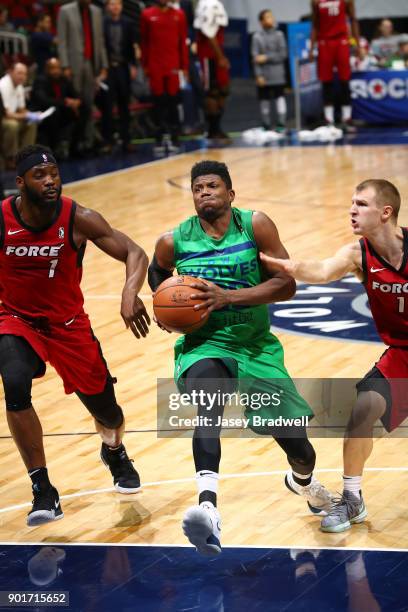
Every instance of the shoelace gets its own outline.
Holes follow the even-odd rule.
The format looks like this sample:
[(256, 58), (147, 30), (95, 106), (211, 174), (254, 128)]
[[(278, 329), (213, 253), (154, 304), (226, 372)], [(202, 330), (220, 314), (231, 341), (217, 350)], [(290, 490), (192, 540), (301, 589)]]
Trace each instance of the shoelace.
[(356, 501), (350, 499), (339, 494), (339, 497), (333, 498), (332, 503), (332, 507), (329, 513), (330, 516), (339, 516), (343, 514), (343, 510), (344, 506), (347, 513), (347, 516), (351, 516), (358, 505)]

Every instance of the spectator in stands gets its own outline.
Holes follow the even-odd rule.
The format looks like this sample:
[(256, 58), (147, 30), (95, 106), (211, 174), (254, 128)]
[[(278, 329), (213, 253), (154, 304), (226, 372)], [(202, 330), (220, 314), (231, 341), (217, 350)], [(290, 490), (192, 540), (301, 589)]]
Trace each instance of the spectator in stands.
[(181, 128), (178, 108), (180, 87), (180, 81), (179, 72), (182, 71), (186, 80), (188, 76), (188, 62), (187, 29), (186, 17), (182, 10), (171, 8), (169, 0), (158, 0), (158, 5), (146, 9), (142, 12), (140, 25), (142, 60), (143, 69), (148, 77), (154, 105), (154, 120), (157, 126), (155, 151), (160, 154), (165, 148), (165, 137), (169, 132), (171, 139), (169, 146), (169, 152), (177, 151), (179, 147), (179, 136)]
[(80, 132), (81, 120), (80, 122), (81, 101), (73, 86), (72, 82), (63, 76), (61, 64), (58, 58), (50, 58), (45, 64), (45, 73), (38, 75), (34, 82), (31, 99), (31, 105), (35, 110), (44, 111), (51, 107), (55, 107), (56, 111), (42, 122), (39, 131), (38, 138), (39, 142), (52, 148), (59, 159), (68, 159), (71, 141), (75, 127), (78, 126), (76, 130), (77, 136)]
[(120, 132), (123, 150), (130, 152), (133, 148), (130, 142), (130, 120), (129, 107), (131, 88), (131, 80), (135, 79), (137, 73), (135, 47), (135, 30), (131, 21), (122, 15), (123, 7), (122, 0), (108, 0), (106, 5), (107, 13), (104, 22), (104, 33), (109, 65), (108, 74), (107, 110), (104, 114), (103, 127), (103, 134), (106, 141), (112, 143), (113, 128), (112, 121), (113, 106), (116, 101), (119, 116)]
[(7, 74), (0, 79), (0, 93), (5, 112), (1, 122), (1, 129), (2, 135), (1, 142), (3, 155), (5, 159), (6, 169), (15, 169), (15, 163), (14, 158), (20, 148), (35, 143), (37, 130), (37, 123), (40, 119), (39, 113), (28, 112), (26, 106), (24, 86), (27, 80), (27, 65), (18, 62), (13, 64)]
[(0, 5), (0, 32), (11, 32), (11, 33), (15, 31), (15, 29), (12, 23), (8, 21), (8, 9), (5, 5)]
[(91, 0), (78, 0), (62, 6), (58, 15), (57, 30), (58, 52), (65, 77), (73, 79), (74, 88), (82, 99), (85, 125), (83, 141), (77, 153), (87, 153), (93, 150), (95, 138), (94, 127), (92, 117), (92, 108), (96, 92), (107, 78), (108, 63), (103, 32), (103, 18), (102, 11), (91, 3)]
[(30, 40), (31, 55), (33, 60), (37, 66), (37, 70), (40, 74), (44, 71), (45, 65), (48, 59), (55, 57), (56, 51), (54, 43), (54, 36), (52, 32), (52, 21), (50, 15), (47, 14), (43, 14), (38, 16), (35, 29), (31, 35)]
[(405, 65), (406, 68), (408, 68), (408, 35), (404, 34), (401, 38), (399, 45), (399, 56), (403, 61)]
[(285, 61), (287, 57), (287, 47), (284, 34), (277, 29), (274, 17), (270, 10), (264, 9), (259, 14), (259, 21), (262, 29), (255, 33), (252, 39), (251, 51), (257, 88), (263, 127), (267, 130), (271, 130), (271, 101), (275, 99), (278, 121), (277, 130), (285, 130), (287, 109), (284, 93), (284, 86), (286, 82), (285, 67)]
[(221, 128), (221, 120), (224, 112), (225, 102), (229, 92), (229, 62), (223, 51), (224, 37), (224, 29), (228, 24), (228, 17), (224, 7), (220, 0), (199, 0), (196, 9), (194, 26), (197, 31), (197, 52), (202, 67), (203, 85), (205, 92), (204, 111), (208, 127), (207, 138), (228, 142), (228, 137)]
[(394, 27), (393, 22), (389, 19), (382, 19), (377, 28), (377, 34), (371, 44), (370, 53), (377, 61), (378, 66), (386, 68), (389, 67), (391, 58), (397, 54), (399, 45), (400, 35), (394, 32)]

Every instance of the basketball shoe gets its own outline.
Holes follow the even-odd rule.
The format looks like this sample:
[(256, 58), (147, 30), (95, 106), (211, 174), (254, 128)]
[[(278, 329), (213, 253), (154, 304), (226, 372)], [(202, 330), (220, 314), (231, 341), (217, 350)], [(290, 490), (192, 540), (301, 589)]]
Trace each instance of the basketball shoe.
[(362, 496), (357, 497), (351, 491), (344, 491), (341, 497), (335, 499), (331, 509), (321, 522), (321, 529), (323, 532), (336, 533), (342, 532), (350, 529), (352, 524), (363, 522), (367, 515), (367, 511)]
[(133, 466), (133, 460), (129, 459), (125, 448), (123, 444), (115, 451), (110, 450), (106, 444), (102, 443), (101, 452), (101, 458), (103, 462), (109, 469), (113, 477), (114, 485), (116, 491), (126, 494), (130, 494), (140, 490), (140, 478), (138, 473)]
[(291, 470), (289, 470), (285, 477), (285, 485), (290, 491), (305, 498), (311, 512), (316, 515), (326, 516), (331, 509), (334, 497), (318, 480), (313, 477), (311, 483), (305, 486), (302, 486), (295, 482)]
[(219, 512), (211, 502), (203, 502), (198, 506), (192, 506), (186, 511), (182, 525), (184, 533), (189, 540), (196, 548), (198, 552), (206, 556), (215, 556), (221, 553), (220, 533), (221, 529), (221, 521)]
[(52, 486), (48, 485), (32, 484), (33, 495), (32, 508), (27, 517), (27, 526), (37, 526), (52, 521), (62, 519), (64, 515), (61, 508), (58, 491)]

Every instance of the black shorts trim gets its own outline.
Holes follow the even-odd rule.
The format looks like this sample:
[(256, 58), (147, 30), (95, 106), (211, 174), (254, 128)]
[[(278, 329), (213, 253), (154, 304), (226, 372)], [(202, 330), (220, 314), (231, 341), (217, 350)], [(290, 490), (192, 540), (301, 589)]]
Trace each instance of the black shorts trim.
[(386, 410), (384, 414), (381, 418), (382, 423), (387, 431), (390, 431), (390, 421), (392, 405), (392, 399), (391, 388), (389, 382), (377, 367), (375, 365), (365, 376), (365, 377), (356, 384), (357, 394), (369, 391), (375, 391), (385, 399), (386, 403)]
[(261, 87), (257, 87), (258, 100), (267, 100), (276, 99), (280, 97), (284, 97), (284, 85), (269, 85)]

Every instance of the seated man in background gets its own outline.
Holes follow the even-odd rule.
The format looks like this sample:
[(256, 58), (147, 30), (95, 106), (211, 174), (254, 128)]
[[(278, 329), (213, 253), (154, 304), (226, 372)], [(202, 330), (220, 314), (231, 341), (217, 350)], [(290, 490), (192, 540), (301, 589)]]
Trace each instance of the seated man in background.
[(377, 30), (377, 35), (372, 41), (370, 49), (370, 54), (374, 56), (377, 61), (378, 66), (385, 68), (389, 67), (391, 58), (397, 54), (400, 37), (400, 35), (395, 32), (393, 22), (389, 19), (382, 19), (379, 24)]
[(58, 158), (65, 159), (69, 156), (69, 150), (75, 128), (78, 133), (81, 126), (81, 100), (75, 90), (72, 82), (63, 76), (60, 60), (54, 57), (47, 61), (45, 67), (45, 73), (38, 76), (34, 82), (32, 94), (32, 105), (36, 110), (44, 111), (51, 107), (55, 107), (56, 111), (44, 120), (39, 131), (39, 141), (53, 148)]
[(0, 94), (4, 108), (4, 115), (1, 121), (1, 141), (2, 153), (5, 159), (6, 170), (15, 168), (15, 163), (14, 159), (19, 148), (36, 143), (36, 138), (37, 128), (36, 124), (40, 119), (39, 114), (29, 112), (26, 107), (24, 86), (27, 81), (27, 67), (24, 63), (17, 62), (11, 66), (7, 74), (0, 79)]

